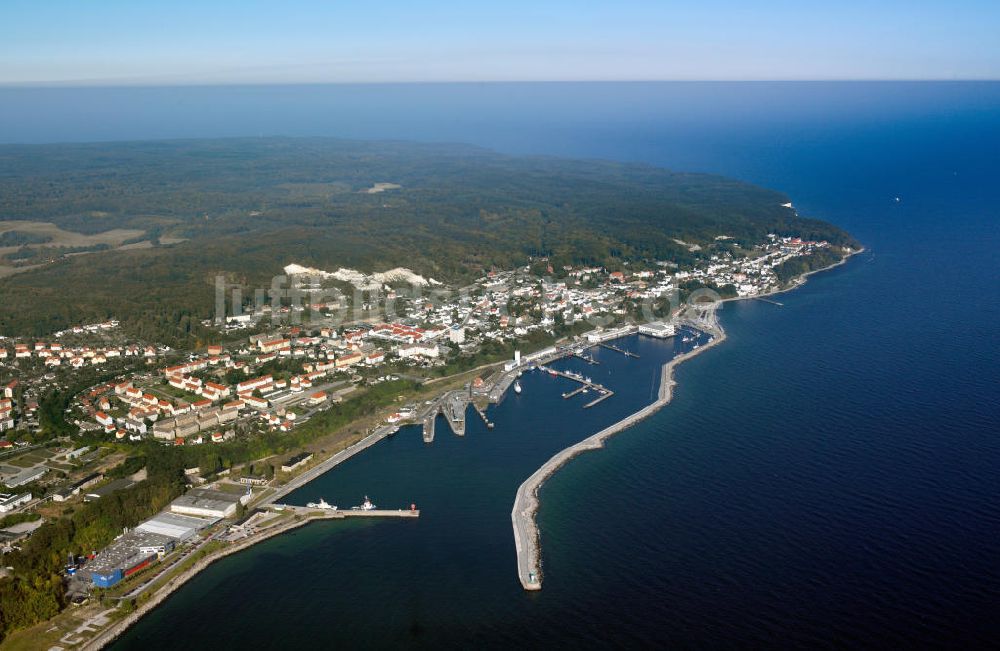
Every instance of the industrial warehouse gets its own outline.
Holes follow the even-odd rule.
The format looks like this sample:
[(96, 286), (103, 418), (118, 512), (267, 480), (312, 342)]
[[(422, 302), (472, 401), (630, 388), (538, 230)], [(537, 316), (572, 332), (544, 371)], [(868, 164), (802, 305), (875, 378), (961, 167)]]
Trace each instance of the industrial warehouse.
[[(132, 530), (125, 533), (103, 550), (80, 571), (81, 578), (89, 578), (95, 587), (108, 588), (152, 564), (174, 549), (176, 545), (194, 538), (197, 533), (218, 521), (219, 517), (206, 518), (167, 512), (163, 512), (142, 523)], [(235, 512), (235, 501), (231, 505)]]
[(173, 513), (165, 512), (159, 514), (136, 527), (136, 530), (168, 536), (179, 542), (185, 542), (195, 536), (197, 532), (217, 522), (219, 518), (201, 518)]
[(170, 504), (170, 509), (173, 513), (178, 514), (219, 519), (233, 516), (236, 512), (238, 503), (242, 500), (240, 495), (204, 488), (196, 488), (177, 498)]
[(106, 548), (86, 565), (80, 576), (84, 578), (89, 577), (95, 587), (108, 588), (116, 584), (123, 579), (147, 567), (164, 554), (173, 549), (175, 542), (172, 538), (159, 534), (142, 531), (131, 531), (126, 533)]

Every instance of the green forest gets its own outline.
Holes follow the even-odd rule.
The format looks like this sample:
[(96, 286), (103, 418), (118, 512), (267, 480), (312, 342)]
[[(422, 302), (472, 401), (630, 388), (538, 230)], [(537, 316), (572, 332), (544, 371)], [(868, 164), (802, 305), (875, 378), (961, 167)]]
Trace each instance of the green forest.
[[(212, 315), (214, 277), (222, 273), (231, 284), (259, 288), (290, 262), (323, 268), (351, 267), (371, 272), (401, 265), (444, 282), (463, 282), (489, 268), (509, 268), (545, 256), (555, 264), (606, 264), (657, 259), (686, 263), (699, 254), (676, 242), (710, 242), (722, 234), (747, 247), (773, 233), (854, 245), (849, 234), (825, 222), (797, 217), (781, 193), (718, 176), (674, 172), (642, 164), (509, 156), (470, 146), (311, 139), (261, 138), (96, 144), (0, 145), (0, 219), (56, 223), (62, 229), (91, 235), (121, 228), (145, 230), (146, 248), (101, 250), (53, 259), (46, 249), (24, 248), (5, 263), (47, 261), (42, 267), (0, 279), (0, 335), (41, 335), (79, 323), (115, 317), (135, 334), (168, 342), (182, 342), (198, 335), (198, 322)], [(398, 183), (399, 188), (369, 193), (376, 183)], [(10, 244), (32, 244), (12, 234)]]

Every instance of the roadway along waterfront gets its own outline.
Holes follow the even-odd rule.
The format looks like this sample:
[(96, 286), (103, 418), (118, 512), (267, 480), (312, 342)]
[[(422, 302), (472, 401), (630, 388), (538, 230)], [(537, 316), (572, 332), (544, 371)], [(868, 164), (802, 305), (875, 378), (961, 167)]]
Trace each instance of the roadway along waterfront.
[(311, 468), (295, 477), (259, 502), (257, 506), (264, 506), (275, 503), (279, 499), (310, 482), (336, 466), (391, 435), (396, 428), (392, 426), (382, 426), (367, 436), (341, 451), (320, 462)]

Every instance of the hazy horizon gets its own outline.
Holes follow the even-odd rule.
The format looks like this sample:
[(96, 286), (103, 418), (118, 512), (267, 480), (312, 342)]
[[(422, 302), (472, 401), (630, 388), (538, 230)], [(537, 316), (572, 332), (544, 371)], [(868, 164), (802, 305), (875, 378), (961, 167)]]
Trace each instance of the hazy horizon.
[(741, 79), (715, 78), (611, 79), (525, 79), (494, 80), (478, 79), (381, 81), (318, 81), (308, 82), (276, 80), (272, 81), (250, 82), (239, 81), (185, 82), (168, 83), (155, 81), (129, 82), (122, 80), (83, 80), (61, 81), (57, 80), (14, 82), (0, 82), (0, 89), (80, 89), (179, 88), (246, 87), (251, 88), (282, 87), (365, 86), (413, 86), (550, 84), (764, 84), (911, 83), (915, 84), (966, 83), (999, 83), (999, 75), (995, 77), (929, 78), (767, 78)]
[[(781, 121), (790, 132), (813, 125), (851, 122), (861, 126), (897, 119), (901, 115), (911, 115), (918, 106), (942, 120), (955, 113), (957, 103), (982, 115), (993, 112), (1000, 85), (993, 81), (965, 81), (815, 82), (569, 82), (390, 84), (321, 84), (79, 87), (0, 87), (0, 143), (36, 143), (274, 136), (321, 136), (360, 139), (468, 142), (502, 150), (537, 153), (536, 141), (575, 127), (602, 133), (620, 123), (626, 113), (637, 124), (663, 124), (682, 138), (695, 123), (720, 136), (753, 127), (754, 120)], [(530, 114), (532, 129), (497, 129), (513, 120), (515, 112), (521, 119)], [(563, 154), (579, 153), (568, 138)], [(483, 139), (484, 132), (505, 136)]]
[(399, 0), (385, 0), (376, 7), (306, 0), (279, 5), (255, 0), (202, 3), (179, 1), (77, 3), (67, 0), (38, 3), (9, 0), (0, 7), (0, 85), (166, 85), (214, 85), (332, 83), (400, 83), (536, 81), (841, 80), (994, 80), (1000, 78), (1000, 52), (995, 35), (1000, 19), (1000, 5), (980, 0), (965, 0), (945, 5), (892, 1), (873, 6), (852, 0), (832, 6), (810, 6), (778, 0), (763, 0), (750, 6), (733, 0), (709, 0), (696, 6), (675, 6), (642, 0), (625, 0), (612, 6), (584, 6), (565, 0), (536, 3), (519, 0), (487, 5), (438, 0), (417, 5)]

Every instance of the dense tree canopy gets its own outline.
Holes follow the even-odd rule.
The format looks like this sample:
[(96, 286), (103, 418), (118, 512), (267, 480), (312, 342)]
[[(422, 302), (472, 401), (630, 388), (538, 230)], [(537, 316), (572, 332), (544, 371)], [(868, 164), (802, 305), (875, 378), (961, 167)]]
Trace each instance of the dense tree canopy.
[[(744, 245), (762, 242), (767, 233), (790, 234), (842, 244), (852, 243), (849, 235), (827, 223), (799, 218), (783, 194), (718, 176), (669, 172), (649, 165), (507, 156), (468, 146), (277, 138), (0, 147), (0, 219), (53, 222), (65, 230), (94, 234), (118, 228), (143, 229), (152, 248), (100, 251), (66, 257), (40, 243), (24, 248), (27, 262), (60, 258), (37, 269), (0, 280), (0, 333), (38, 335), (84, 321), (117, 317), (136, 333), (174, 343), (197, 336), (200, 320), (212, 315), (214, 276), (249, 287), (261, 287), (290, 262), (331, 269), (343, 266), (374, 272), (401, 265), (442, 281), (462, 281), (491, 267), (509, 268), (545, 255), (555, 264), (604, 264), (615, 268), (623, 262), (655, 259), (688, 262), (698, 254), (679, 242), (708, 242), (723, 234)], [(380, 192), (366, 191), (383, 182), (401, 186)]]

